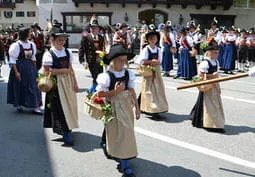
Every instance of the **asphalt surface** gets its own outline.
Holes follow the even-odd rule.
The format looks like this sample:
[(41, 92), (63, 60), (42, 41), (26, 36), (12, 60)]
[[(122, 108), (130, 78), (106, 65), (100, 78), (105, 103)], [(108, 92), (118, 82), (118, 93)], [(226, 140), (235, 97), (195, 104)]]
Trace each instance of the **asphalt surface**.
[[(190, 81), (175, 80), (171, 77), (164, 79), (169, 107), (169, 112), (162, 115), (165, 119), (157, 120), (153, 120), (144, 114), (139, 121), (136, 121), (136, 136), (139, 154), (136, 159), (131, 160), (131, 164), (137, 177), (248, 177), (255, 176), (255, 155), (254, 151), (255, 143), (255, 123), (254, 119), (255, 109), (255, 82), (254, 78), (245, 78), (232, 81), (228, 81), (221, 84), (223, 105), (226, 121), (226, 134), (212, 133), (192, 127), (189, 113), (196, 101), (198, 92), (196, 88), (177, 91), (175, 87)], [(123, 175), (116, 170), (117, 163), (112, 160), (106, 159), (99, 144), (103, 128), (102, 122), (92, 119), (84, 113), (84, 108), (83, 99), (91, 83), (90, 73), (77, 63), (77, 56), (74, 65), (76, 75), (78, 79), (80, 91), (77, 96), (79, 108), (79, 129), (74, 130), (73, 135), (75, 142), (75, 146), (71, 147), (63, 147), (61, 137), (52, 133), (52, 129), (43, 129), (42, 124), (42, 116), (35, 115), (29, 110), (22, 113), (16, 113), (12, 106), (6, 104), (7, 79), (9, 70), (6, 64), (3, 68), (3, 72), (4, 78), (0, 78), (0, 177), (119, 177)], [(136, 92), (139, 93), (141, 88), (141, 77), (137, 76)], [(133, 63), (130, 69), (135, 71), (135, 66)], [(176, 71), (174, 70), (170, 75), (174, 75)]]

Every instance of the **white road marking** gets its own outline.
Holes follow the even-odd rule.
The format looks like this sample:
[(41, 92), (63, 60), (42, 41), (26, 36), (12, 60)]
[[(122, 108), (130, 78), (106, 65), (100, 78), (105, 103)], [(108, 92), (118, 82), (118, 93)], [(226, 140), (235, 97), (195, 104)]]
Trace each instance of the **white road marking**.
[(250, 161), (244, 160), (240, 158), (232, 156), (222, 153), (199, 146), (191, 144), (175, 139), (169, 137), (153, 132), (137, 127), (135, 127), (135, 130), (136, 132), (149, 137), (171, 144), (187, 149), (200, 153), (206, 155), (211, 156), (215, 158), (221, 159), (229, 162), (235, 164), (251, 168), (255, 169), (255, 163)]

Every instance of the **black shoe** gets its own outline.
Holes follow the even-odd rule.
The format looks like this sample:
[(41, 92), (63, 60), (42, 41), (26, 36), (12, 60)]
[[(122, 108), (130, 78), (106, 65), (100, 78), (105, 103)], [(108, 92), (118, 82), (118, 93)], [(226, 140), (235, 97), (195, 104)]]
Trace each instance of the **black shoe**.
[(176, 79), (180, 77), (180, 76), (177, 75), (172, 78), (175, 79)]
[(73, 146), (74, 144), (70, 133), (64, 133), (63, 137), (64, 143), (63, 147), (64, 146)]
[(170, 77), (170, 74), (169, 73), (165, 73), (164, 72), (163, 77)]
[(32, 113), (36, 115), (43, 115), (44, 113), (43, 112), (39, 110), (37, 111), (38, 110), (33, 110), (33, 112)]

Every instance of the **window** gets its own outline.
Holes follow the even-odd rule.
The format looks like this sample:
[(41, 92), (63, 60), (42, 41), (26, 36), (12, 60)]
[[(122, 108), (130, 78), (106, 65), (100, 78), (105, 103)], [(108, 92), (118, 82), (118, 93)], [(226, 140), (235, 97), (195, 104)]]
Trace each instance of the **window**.
[(12, 18), (12, 11), (4, 11), (4, 17), (7, 18)]
[(35, 13), (36, 15), (35, 11), (28, 11), (27, 13), (27, 17), (35, 17)]
[(26, 14), (22, 11), (17, 11), (16, 13), (16, 17), (24, 17), (25, 15)]
[(39, 3), (67, 3), (67, 0), (39, 0)]
[(102, 12), (96, 13), (76, 12), (65, 12), (67, 13), (62, 13), (63, 15), (64, 22), (63, 26), (64, 30), (68, 33), (81, 33), (88, 25), (90, 21), (91, 16), (94, 14), (96, 14), (98, 22), (101, 25), (111, 24), (111, 19), (112, 13), (106, 13)]

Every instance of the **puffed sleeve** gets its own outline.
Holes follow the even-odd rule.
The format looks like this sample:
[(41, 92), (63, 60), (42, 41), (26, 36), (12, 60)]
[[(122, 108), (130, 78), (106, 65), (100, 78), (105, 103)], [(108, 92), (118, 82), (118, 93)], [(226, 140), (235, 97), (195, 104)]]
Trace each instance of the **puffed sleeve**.
[(128, 89), (129, 88), (134, 88), (135, 86), (135, 80), (136, 78), (135, 73), (129, 70), (128, 69), (129, 75)]
[(144, 61), (148, 59), (148, 52), (147, 45), (142, 51), (139, 56), (138, 63), (138, 64), (143, 65)]
[(105, 91), (103, 92), (109, 91), (110, 82), (110, 78), (108, 74), (106, 73), (102, 73), (98, 75), (97, 80), (96, 79), (98, 86), (97, 84), (96, 90), (99, 91)]
[(70, 59), (70, 63), (73, 63), (74, 59), (74, 57), (72, 51), (69, 49), (67, 49), (69, 53)]
[(202, 61), (199, 66), (199, 71), (204, 73), (208, 73), (209, 65), (207, 61)]
[(46, 51), (43, 56), (42, 61), (42, 65), (45, 66), (52, 66), (53, 64), (53, 60), (52, 55), (48, 52), (50, 51)]
[(173, 33), (170, 33), (170, 38), (172, 43), (172, 47), (176, 47), (176, 43), (175, 38)]
[(20, 48), (18, 43), (16, 42), (12, 44), (11, 45), (8, 52), (9, 52), (10, 59), (9, 62), (11, 64), (16, 64), (16, 61), (18, 57), (20, 52)]
[(163, 53), (159, 48), (158, 55), (158, 59), (160, 62), (161, 64), (162, 62)]
[(255, 77), (255, 67), (252, 67), (249, 71), (249, 76), (254, 77)]
[(36, 46), (34, 42), (31, 42), (33, 50), (32, 60), (35, 61), (36, 61), (36, 56), (35, 56), (37, 52)]
[(195, 46), (193, 44), (193, 39), (189, 36), (187, 36), (187, 41), (190, 47), (191, 47)]

